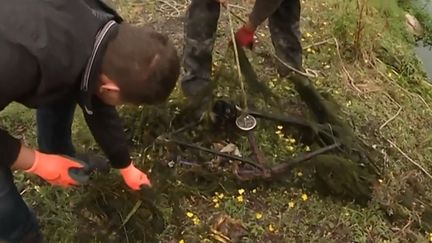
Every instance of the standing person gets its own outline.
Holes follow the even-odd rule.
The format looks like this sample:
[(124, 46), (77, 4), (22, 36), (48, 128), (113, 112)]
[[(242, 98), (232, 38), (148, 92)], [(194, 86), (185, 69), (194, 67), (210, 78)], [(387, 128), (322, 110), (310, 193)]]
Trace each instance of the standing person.
[(124, 22), (114, 11), (98, 0), (60, 0), (46, 1), (16, 0), (0, 0), (0, 111), (13, 102), (18, 102), (30, 108), (40, 108), (38, 113), (39, 139), (47, 151), (41, 151), (30, 148), (4, 130), (0, 128), (0, 242), (29, 242), (33, 243), (44, 242), (36, 219), (25, 203), (14, 184), (12, 170), (18, 170), (37, 175), (51, 184), (66, 187), (73, 185), (81, 185), (80, 174), (87, 174), (89, 166), (65, 155), (73, 154), (70, 144), (70, 130), (75, 104), (79, 104), (84, 113), (85, 119), (95, 139), (107, 156), (113, 168), (117, 170), (127, 185), (133, 190), (138, 190), (143, 186), (152, 186), (146, 174), (137, 168), (132, 161), (128, 149), (128, 142), (123, 131), (123, 127), (115, 106), (122, 104), (155, 104), (166, 100), (175, 86), (180, 70), (180, 62), (175, 48), (172, 43), (166, 36), (147, 28), (133, 26)]
[[(185, 71), (185, 76), (181, 82), (182, 90), (186, 97), (195, 102), (201, 102), (203, 97), (207, 98), (211, 91), (211, 76), (212, 54), (220, 12), (220, 7), (221, 3), (225, 4), (229, 0), (192, 0), (187, 12), (185, 28), (185, 39), (183, 59), (183, 67)], [(299, 28), (301, 7), (300, 0), (256, 0), (251, 13), (246, 24), (239, 29), (236, 33), (236, 38), (239, 44), (243, 47), (252, 47), (254, 40), (254, 34), (257, 28), (268, 18), (271, 37), (276, 53), (283, 61), (297, 69), (301, 69), (302, 63), (302, 51)], [(289, 70), (284, 66), (280, 65), (278, 69), (279, 73), (284, 76), (288, 74)]]

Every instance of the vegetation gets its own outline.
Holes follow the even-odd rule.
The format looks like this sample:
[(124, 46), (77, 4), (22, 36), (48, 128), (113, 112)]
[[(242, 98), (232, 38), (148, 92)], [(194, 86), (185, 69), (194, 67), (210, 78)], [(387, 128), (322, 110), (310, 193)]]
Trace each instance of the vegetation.
[[(305, 67), (316, 71), (318, 77), (310, 79), (326, 100), (332, 112), (349, 125), (359, 144), (372, 156), (376, 174), (366, 202), (361, 204), (354, 200), (361, 190), (348, 181), (355, 177), (359, 181), (366, 179), (363, 173), (356, 177), (344, 176), (351, 167), (328, 155), (318, 156), (322, 166), (299, 166), (275, 180), (238, 180), (232, 172), (236, 165), (216, 156), (160, 142), (157, 137), (173, 132), (174, 116), (183, 109), (185, 101), (178, 88), (166, 104), (157, 107), (119, 108), (127, 125), (127, 132), (133, 142), (134, 158), (142, 168), (150, 169), (156, 194), (129, 191), (114, 171), (107, 175), (97, 175), (89, 186), (67, 190), (55, 188), (36, 178), (16, 172), (16, 180), (27, 202), (37, 213), (45, 234), (50, 242), (242, 242), (314, 242), (320, 240), (334, 242), (426, 242), (432, 239), (432, 211), (431, 177), (427, 171), (432, 171), (432, 89), (414, 52), (415, 39), (405, 29), (404, 10), (412, 11), (417, 18), (420, 12), (408, 1), (327, 0), (323, 1), (304, 1), (303, 6), (302, 26)], [(258, 40), (254, 52), (246, 52), (260, 78), (281, 100), (280, 106), (270, 105), (260, 95), (250, 94), (248, 100), (258, 109), (299, 116), (309, 120), (315, 119), (300, 97), (292, 80), (277, 77), (268, 30), (264, 26), (257, 32)], [(181, 50), (183, 33), (181, 20), (188, 1), (161, 0), (157, 1), (117, 0), (113, 2), (125, 18), (137, 24), (149, 23), (171, 35)], [(316, 144), (309, 144), (284, 124), (260, 120), (255, 132), (256, 140), (270, 165), (318, 148)], [(242, 95), (237, 78), (233, 53), (226, 47), (230, 29), (226, 11), (222, 11), (214, 57), (214, 71), (218, 81), (215, 96), (240, 102)], [(246, 134), (236, 132), (228, 127), (218, 130), (207, 123), (182, 133), (182, 139), (202, 146), (248, 156), (252, 153)], [(0, 114), (2, 125), (35, 146), (34, 116), (32, 112), (14, 103)], [(78, 112), (74, 126), (74, 140), (80, 149), (98, 149)], [(232, 1), (232, 9), (237, 15), (245, 17), (251, 5), (250, 1)], [(425, 15), (420, 20), (428, 26), (429, 17)]]

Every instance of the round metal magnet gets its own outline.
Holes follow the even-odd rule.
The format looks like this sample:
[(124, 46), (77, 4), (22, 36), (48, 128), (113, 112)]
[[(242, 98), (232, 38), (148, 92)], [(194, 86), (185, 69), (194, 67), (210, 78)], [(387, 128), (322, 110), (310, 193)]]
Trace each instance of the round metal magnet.
[(236, 119), (236, 123), (237, 127), (244, 131), (249, 131), (255, 128), (257, 124), (256, 118), (251, 115), (247, 114), (243, 114)]

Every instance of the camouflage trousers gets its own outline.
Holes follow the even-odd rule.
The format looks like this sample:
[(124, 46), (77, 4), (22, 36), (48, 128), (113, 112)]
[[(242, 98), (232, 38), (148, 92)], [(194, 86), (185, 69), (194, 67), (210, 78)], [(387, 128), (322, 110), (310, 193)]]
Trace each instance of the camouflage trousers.
[[(212, 63), (212, 54), (220, 12), (220, 4), (215, 0), (192, 0), (187, 12), (185, 27), (185, 38), (183, 58), (183, 66), (185, 73), (182, 83), (184, 93), (188, 96), (192, 96), (204, 86), (208, 86), (210, 79)], [(276, 54), (286, 63), (298, 69), (302, 67), (302, 51), (299, 26), (301, 9), (300, 0), (285, 0), (277, 10), (269, 18), (269, 27), (272, 41)], [(289, 72), (285, 66), (279, 65), (278, 70), (281, 75), (287, 75)]]

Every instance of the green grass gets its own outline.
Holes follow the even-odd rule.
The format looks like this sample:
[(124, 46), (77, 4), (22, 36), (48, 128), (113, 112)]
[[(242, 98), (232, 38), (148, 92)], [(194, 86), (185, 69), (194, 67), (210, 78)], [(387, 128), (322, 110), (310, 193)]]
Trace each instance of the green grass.
[[(126, 121), (128, 135), (135, 140), (134, 155), (142, 168), (152, 168), (151, 175), (160, 195), (156, 201), (167, 225), (159, 237), (160, 242), (217, 242), (214, 229), (234, 238), (247, 231), (242, 242), (427, 242), (429, 231), (417, 225), (422, 208), (413, 206), (399, 207), (399, 202), (411, 197), (405, 193), (416, 184), (424, 187), (412, 196), (426, 205), (431, 200), (430, 181), (389, 142), (394, 143), (412, 159), (431, 171), (432, 151), (431, 143), (432, 111), (431, 86), (426, 84), (424, 73), (414, 54), (412, 38), (405, 32), (402, 12), (395, 1), (387, 1), (388, 5), (380, 5), (378, 1), (370, 1), (366, 11), (359, 15), (355, 1), (304, 1), (302, 19), (303, 44), (306, 48), (304, 54), (306, 67), (321, 71), (313, 83), (337, 102), (344, 117), (363, 141), (377, 152), (378, 165), (382, 171), (381, 182), (375, 187), (374, 197), (366, 207), (316, 192), (314, 186), (313, 171), (293, 171), (283, 180), (273, 183), (241, 183), (233, 181), (230, 172), (202, 175), (192, 169), (178, 167), (171, 169), (158, 164), (166, 158), (166, 149), (151, 143), (154, 137), (169, 130), (170, 111), (174, 111), (184, 100), (177, 88), (169, 103), (158, 107), (122, 108), (121, 112)], [(120, 242), (152, 242), (158, 220), (150, 217), (151, 213), (144, 202), (135, 212), (134, 207), (145, 201), (146, 195), (129, 191), (114, 170), (109, 176), (99, 175), (91, 185), (81, 188), (64, 190), (52, 187), (33, 176), (17, 173), (16, 181), (26, 201), (37, 213), (49, 242), (108, 242), (116, 240)], [(181, 48), (182, 25), (179, 19), (166, 17), (177, 11), (165, 5), (163, 1), (119, 1), (113, 1), (124, 17), (134, 23), (155, 22), (158, 29), (174, 31), (171, 36)], [(293, 88), (289, 81), (278, 78), (271, 60), (248, 51), (260, 76), (275, 92), (284, 96), (291, 109), (306, 113)], [(14, 104), (0, 114), (2, 126), (35, 146), (34, 112)], [(224, 72), (230, 82), (220, 82), (216, 93), (223, 96), (240, 97), (238, 85), (231, 67), (232, 59), (225, 55), (227, 26), (224, 13), (221, 20), (215, 51), (215, 61), (219, 66), (225, 63)], [(277, 135), (277, 124), (263, 127), (257, 134), (262, 148), (270, 159), (276, 155), (281, 158), (292, 154), (285, 141)], [(79, 111), (73, 129), (75, 144), (82, 149), (96, 147)], [(256, 53), (272, 52), (266, 28), (259, 28), (260, 43), (256, 45)], [(245, 138), (235, 141), (243, 154), (249, 152)], [(206, 130), (196, 130), (197, 137), (208, 137)], [(185, 2), (177, 1), (176, 7), (183, 12)], [(405, 217), (390, 217), (399, 211), (404, 213)], [(295, 153), (305, 148), (295, 143)], [(129, 214), (133, 215), (123, 227), (122, 224)], [(325, 39), (330, 41), (320, 45), (313, 45)], [(241, 16), (247, 11), (235, 9)], [(259, 100), (254, 100), (259, 106), (264, 103)], [(218, 225), (221, 216), (226, 221)], [(239, 1), (245, 8), (250, 6)], [(244, 190), (240, 198), (239, 189)], [(338, 48), (333, 38), (337, 39)]]

